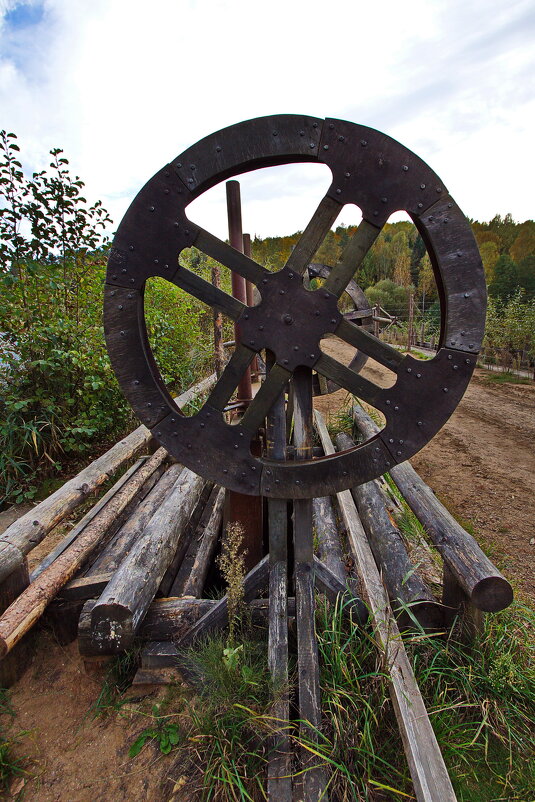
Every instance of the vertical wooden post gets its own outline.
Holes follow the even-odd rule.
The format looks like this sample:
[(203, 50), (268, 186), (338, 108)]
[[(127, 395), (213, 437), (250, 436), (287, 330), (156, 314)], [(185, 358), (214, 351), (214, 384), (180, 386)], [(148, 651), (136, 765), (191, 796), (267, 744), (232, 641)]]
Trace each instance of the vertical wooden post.
[[(213, 313), (214, 356), (214, 369), (218, 379), (222, 372), (225, 360), (224, 354), (223, 337), (223, 317), (220, 309), (214, 308)], [(220, 288), (220, 267), (218, 263), (214, 262), (211, 268), (211, 280), (214, 287)]]
[(448, 566), (444, 562), (443, 571), (443, 593), (442, 600), (445, 610), (445, 619), (448, 626), (452, 625), (457, 615), (460, 620), (460, 631), (462, 640), (469, 644), (475, 642), (484, 632), (484, 613), (473, 605), (464, 591), (460, 586)]
[[(231, 180), (226, 183), (227, 208), (229, 231), (229, 241), (231, 246), (243, 254), (243, 240), (241, 206), (240, 188), (239, 181)], [(243, 303), (247, 304), (246, 280), (233, 270), (232, 275), (232, 295)], [(238, 399), (246, 404), (251, 400), (252, 393), (250, 369), (248, 367), (238, 385)], [(238, 328), (235, 324), (235, 341), (237, 345), (240, 340)]]
[[(250, 307), (254, 305), (254, 286), (252, 282), (246, 279), (246, 293), (247, 305)], [(243, 233), (243, 251), (246, 256), (251, 257), (251, 238), (249, 233)], [(257, 356), (255, 356), (252, 361), (250, 367), (251, 377), (258, 378), (259, 369)]]
[[(309, 743), (317, 743), (321, 720), (321, 709), (318, 652), (315, 634), (313, 552), (312, 499), (295, 499), (294, 504), (294, 560), (298, 657), (300, 728), (301, 738)], [(295, 459), (308, 459), (312, 457), (313, 439), (312, 372), (310, 368), (300, 367), (295, 370), (293, 380), (294, 410), (294, 442), (296, 449)], [(324, 768), (317, 766), (318, 758), (309, 751), (302, 748), (304, 802), (313, 802), (327, 798), (325, 794), (326, 781)]]
[[(0, 662), (0, 688), (8, 688), (16, 682), (23, 674), (29, 665), (28, 654), (28, 642), (27, 637), (17, 644), (13, 648)], [(27, 559), (25, 557), (23, 563), (10, 574), (0, 585), (0, 615), (4, 612), (10, 605), (29, 585), (29, 575)]]
[[(258, 496), (251, 496), (227, 490), (224, 515), (224, 527), (230, 522), (237, 522), (241, 524), (244, 530), (245, 567), (248, 572), (263, 558), (263, 521), (262, 498)], [(232, 180), (226, 183), (228, 221), (229, 225), (229, 240), (232, 247), (243, 253), (243, 241), (240, 187), (239, 182)], [(238, 400), (247, 405), (252, 397), (252, 389), (250, 368), (247, 368), (238, 386)], [(232, 295), (247, 304), (247, 291), (245, 278), (232, 271)], [(251, 445), (252, 452), (257, 453), (261, 447), (258, 441), (253, 441)], [(235, 325), (235, 342), (239, 345), (239, 331)]]
[(413, 340), (414, 309), (414, 294), (412, 291), (409, 296), (409, 317), (408, 321), (407, 344), (407, 351), (410, 352), (412, 346)]
[(379, 317), (379, 309), (378, 305), (374, 305), (372, 313), (372, 317), (374, 326), (374, 336), (378, 338), (380, 333), (380, 329), (378, 317)]
[[(271, 741), (272, 754), (268, 766), (268, 802), (292, 802), (291, 762), (289, 728), (288, 663), (288, 615), (287, 606), (288, 588), (287, 503), (286, 499), (268, 499), (269, 554), (270, 558), (268, 644), (268, 661), (270, 673), (277, 696), (271, 712), (276, 730)], [(266, 421), (266, 454), (268, 458), (284, 460), (286, 456), (286, 416), (284, 394), (282, 392), (270, 411)], [(266, 352), (267, 370), (273, 365), (274, 359), (272, 353)]]

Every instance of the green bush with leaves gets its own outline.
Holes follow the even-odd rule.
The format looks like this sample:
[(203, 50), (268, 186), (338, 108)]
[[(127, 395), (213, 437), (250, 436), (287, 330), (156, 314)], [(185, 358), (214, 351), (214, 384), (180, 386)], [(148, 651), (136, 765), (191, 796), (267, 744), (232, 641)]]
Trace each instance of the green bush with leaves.
[[(102, 324), (103, 287), (108, 244), (103, 232), (111, 221), (100, 200), (90, 206), (83, 195), (84, 182), (70, 174), (67, 160), (60, 149), (52, 149), (49, 168), (26, 178), (20, 160), (16, 135), (2, 131), (0, 135), (0, 506), (33, 498), (46, 475), (66, 468), (71, 461), (95, 452), (134, 423), (130, 408), (119, 389), (107, 355)], [(153, 281), (146, 291), (147, 327), (163, 377), (174, 392), (189, 384), (207, 358), (202, 348), (201, 311), (196, 301), (162, 281)]]

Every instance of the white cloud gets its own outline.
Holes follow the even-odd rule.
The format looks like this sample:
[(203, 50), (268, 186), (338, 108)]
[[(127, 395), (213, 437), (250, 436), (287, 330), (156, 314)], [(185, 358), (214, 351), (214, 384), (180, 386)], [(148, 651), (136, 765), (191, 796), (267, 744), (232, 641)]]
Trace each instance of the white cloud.
[[(89, 197), (102, 198), (117, 224), (135, 193), (156, 170), (200, 137), (239, 120), (272, 113), (288, 112), (347, 118), (384, 130), (427, 160), (443, 179), (467, 215), (484, 219), (510, 210), (517, 220), (533, 216), (527, 161), (531, 148), (533, 109), (528, 88), (533, 72), (530, 48), (534, 19), (526, 0), (509, 3), (451, 0), (367, 3), (345, 0), (297, 2), (274, 0), (268, 5), (257, 0), (143, 0), (33, 0), (33, 23), (13, 25), (17, 2), (2, 0), (0, 35), (0, 125), (18, 133), (30, 169), (40, 169), (51, 146), (63, 147), (74, 169), (86, 182)], [(302, 201), (294, 183), (312, 173), (312, 168), (281, 168), (273, 181), (260, 174), (242, 179), (244, 226), (259, 234), (289, 233), (303, 226), (321, 196), (326, 181), (320, 168), (316, 178), (304, 181)], [(225, 232), (224, 192), (216, 190), (197, 208), (203, 223), (222, 236)], [(355, 212), (350, 210), (342, 218), (354, 219)]]

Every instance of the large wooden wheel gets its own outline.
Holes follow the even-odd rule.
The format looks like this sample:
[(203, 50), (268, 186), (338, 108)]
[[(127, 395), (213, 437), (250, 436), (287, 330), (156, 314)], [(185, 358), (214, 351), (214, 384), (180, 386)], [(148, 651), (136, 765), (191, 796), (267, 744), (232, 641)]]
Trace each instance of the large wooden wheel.
[[(474, 369), (484, 330), (485, 284), (480, 257), (469, 224), (435, 173), (414, 153), (378, 131), (341, 120), (285, 115), (259, 118), (234, 125), (206, 137), (161, 169), (138, 194), (120, 224), (109, 259), (105, 297), (105, 332), (112, 363), (122, 388), (137, 414), (170, 453), (197, 473), (241, 493), (290, 498), (323, 496), (374, 478), (421, 449), (448, 419), (462, 396)], [(442, 322), (439, 351), (432, 360), (420, 361), (399, 352), (343, 318), (336, 303), (389, 216), (396, 210), (407, 210), (421, 234), (430, 255), (441, 300)], [(274, 274), (189, 220), (185, 208), (198, 196), (222, 180), (253, 169), (293, 162), (322, 162), (330, 168), (334, 179), (283, 269)], [(144, 320), (143, 296), (145, 283), (152, 276), (163, 277), (238, 322), (241, 341), (200, 412), (188, 419), (178, 411), (164, 385), (149, 347)], [(386, 417), (385, 429), (354, 449), (327, 457), (297, 461), (277, 461), (250, 455), (250, 442), (297, 367), (313, 369), (379, 409)], [(322, 241), (347, 202), (361, 207), (363, 221), (320, 290), (306, 290), (302, 277)], [(249, 308), (178, 264), (179, 252), (192, 245), (256, 284), (262, 298), (258, 305)], [(394, 386), (384, 390), (322, 352), (319, 341), (331, 332), (396, 373)], [(273, 353), (276, 360), (239, 424), (227, 425), (222, 414), (249, 362), (263, 348)]]

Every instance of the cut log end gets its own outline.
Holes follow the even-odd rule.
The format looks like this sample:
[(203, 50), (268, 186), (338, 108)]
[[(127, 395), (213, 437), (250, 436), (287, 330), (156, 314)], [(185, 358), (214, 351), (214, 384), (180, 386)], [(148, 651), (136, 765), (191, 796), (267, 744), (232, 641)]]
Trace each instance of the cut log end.
[(469, 600), (479, 609), (485, 612), (498, 612), (508, 607), (513, 602), (513, 590), (511, 584), (502, 576), (491, 576), (480, 580), (474, 587)]

